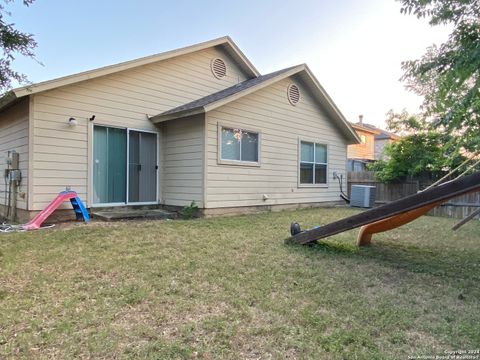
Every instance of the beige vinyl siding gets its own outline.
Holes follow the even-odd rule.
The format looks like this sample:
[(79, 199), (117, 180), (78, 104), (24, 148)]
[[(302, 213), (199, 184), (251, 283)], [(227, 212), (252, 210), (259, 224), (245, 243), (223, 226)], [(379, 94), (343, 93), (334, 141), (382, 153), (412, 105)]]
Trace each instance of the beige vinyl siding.
[(166, 122), (163, 126), (162, 130), (164, 138), (163, 157), (163, 204), (168, 205), (183, 206), (188, 205), (194, 200), (198, 206), (203, 207), (203, 180), (204, 174), (203, 170), (204, 152), (204, 114), (189, 117)]
[[(142, 130), (159, 131), (160, 139), (164, 139), (159, 128), (154, 126), (147, 118), (172, 108), (228, 87), (246, 79), (246, 76), (221, 48), (210, 48), (204, 50), (98, 78), (62, 87), (34, 95), (33, 115), (34, 133), (34, 145), (33, 167), (35, 175), (33, 187), (33, 210), (40, 210), (48, 204), (56, 194), (67, 186), (71, 186), (90, 207), (91, 193), (87, 194), (91, 185), (89, 157), (91, 157), (93, 125), (88, 120), (92, 115), (96, 116), (94, 123), (100, 125), (126, 127)], [(221, 57), (227, 63), (227, 77), (220, 79), (214, 78), (210, 68), (210, 61), (216, 57)], [(77, 118), (78, 125), (72, 128), (67, 125), (67, 120), (71, 117)], [(162, 195), (162, 180), (159, 191)], [(160, 162), (160, 173), (164, 171)]]
[(21, 209), (27, 209), (28, 187), (28, 152), (29, 100), (27, 98), (0, 113), (0, 168), (2, 173), (0, 183), (0, 204), (5, 205), (5, 193), (6, 189), (2, 171), (7, 167), (6, 162), (7, 152), (14, 150), (19, 153), (19, 166), (22, 176), (22, 180), (18, 191), (25, 193), (25, 198), (17, 196), (17, 207)]
[[(332, 179), (334, 171), (345, 175), (347, 143), (335, 126), (300, 82), (289, 78), (207, 113), (208, 168), (207, 179), (207, 208), (264, 205), (334, 201), (339, 200), (339, 186), (337, 181)], [(254, 167), (218, 164), (218, 140), (217, 127), (218, 123), (246, 129), (255, 129), (261, 131), (260, 154), (260, 167)], [(298, 187), (298, 154), (299, 138), (328, 145), (328, 186), (308, 187)], [(300, 86), (301, 100), (296, 106), (291, 106), (287, 98), (287, 86), (293, 81)], [(263, 201), (263, 193), (269, 197), (268, 201)]]

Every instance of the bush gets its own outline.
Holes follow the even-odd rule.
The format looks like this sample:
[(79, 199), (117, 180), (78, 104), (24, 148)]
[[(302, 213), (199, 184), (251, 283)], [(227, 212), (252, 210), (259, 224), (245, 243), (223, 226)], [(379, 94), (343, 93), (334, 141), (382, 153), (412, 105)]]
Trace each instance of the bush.
[(179, 214), (182, 219), (191, 219), (197, 217), (199, 209), (195, 201), (192, 201), (190, 205), (183, 207), (182, 210), (180, 210)]
[(414, 134), (406, 136), (397, 141), (386, 146), (385, 150), (388, 160), (381, 160), (376, 162), (369, 166), (369, 170), (374, 171), (377, 179), (383, 182), (390, 182), (399, 181), (409, 177), (413, 177), (425, 174), (439, 175), (447, 171), (455, 164), (464, 159), (459, 153), (448, 153), (443, 145), (444, 138), (439, 134), (434, 132), (429, 131), (427, 132)]

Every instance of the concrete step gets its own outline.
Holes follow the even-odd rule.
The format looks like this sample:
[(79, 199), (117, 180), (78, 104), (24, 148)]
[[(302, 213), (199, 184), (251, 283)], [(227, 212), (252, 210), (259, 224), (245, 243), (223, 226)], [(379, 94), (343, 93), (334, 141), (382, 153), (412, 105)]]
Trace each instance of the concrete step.
[(92, 218), (105, 221), (128, 220), (139, 219), (172, 219), (176, 218), (176, 213), (170, 212), (160, 209), (123, 209), (121, 210), (110, 210), (92, 211)]

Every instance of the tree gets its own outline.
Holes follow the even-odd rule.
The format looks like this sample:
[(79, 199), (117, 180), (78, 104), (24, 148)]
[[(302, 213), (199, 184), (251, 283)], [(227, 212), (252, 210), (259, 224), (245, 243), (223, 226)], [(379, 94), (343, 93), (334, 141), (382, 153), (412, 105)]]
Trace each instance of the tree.
[(480, 0), (396, 0), (402, 3), (401, 13), (415, 15), (419, 18), (427, 18), (430, 25), (449, 24), (454, 27), (447, 41), (439, 46), (430, 46), (421, 59), (403, 62), (402, 67), (405, 72), (402, 78), (406, 83), (408, 88), (425, 98), (422, 106), (423, 118), (429, 119), (432, 127), (437, 130), (459, 135), (456, 139), (467, 149), (471, 151), (480, 150)]
[[(27, 80), (26, 76), (16, 71), (12, 67), (12, 63), (16, 56), (20, 55), (35, 59), (34, 50), (37, 45), (32, 34), (22, 32), (15, 28), (15, 24), (8, 22), (6, 18), (12, 14), (5, 8), (15, 0), (3, 0), (3, 3), (0, 3), (0, 46), (3, 53), (0, 62), (0, 92), (3, 92), (11, 87), (12, 81), (13, 79), (21, 83)], [(27, 6), (33, 3), (34, 0), (23, 0), (23, 4)]]
[(461, 149), (457, 145), (458, 141), (457, 136), (443, 132), (439, 132), (431, 128), (427, 122), (420, 117), (410, 114), (404, 110), (400, 113), (394, 113), (391, 109), (387, 115), (387, 123), (389, 130), (405, 135), (400, 139), (386, 146), (385, 150), (386, 160), (380, 160), (372, 164), (368, 169), (375, 171), (377, 179), (384, 182), (390, 182), (402, 180), (408, 177), (412, 177), (424, 175), (437, 176), (442, 174), (458, 166), (465, 159), (461, 153)]
[(388, 160), (380, 160), (369, 166), (369, 170), (375, 171), (376, 178), (383, 182), (392, 182), (402, 180), (410, 176), (412, 177), (427, 173), (434, 174), (439, 174), (443, 166), (443, 155), (441, 149), (438, 145), (438, 136), (434, 133), (427, 133), (423, 134), (410, 135), (402, 138), (398, 141), (387, 145), (384, 150)]
[(401, 113), (395, 113), (392, 109), (387, 112), (386, 124), (388, 129), (389, 130), (399, 135), (409, 135), (421, 131), (425, 131), (429, 128), (429, 124), (425, 120), (425, 119), (417, 115), (413, 115), (408, 113), (404, 108)]

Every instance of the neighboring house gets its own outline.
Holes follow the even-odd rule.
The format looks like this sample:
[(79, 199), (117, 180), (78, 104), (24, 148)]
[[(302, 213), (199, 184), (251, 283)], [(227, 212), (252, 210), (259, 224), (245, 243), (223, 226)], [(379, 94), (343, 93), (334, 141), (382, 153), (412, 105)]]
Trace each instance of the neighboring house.
[(387, 131), (379, 129), (380, 130), (380, 134), (376, 135), (375, 138), (375, 160), (381, 160), (381, 159), (385, 160), (388, 158), (385, 154), (385, 146), (390, 143), (397, 141), (397, 140), (401, 138), (397, 135)]
[[(12, 90), (0, 99), (0, 154), (14, 149), (19, 153), (22, 177), (17, 204), (19, 217), (24, 219), (43, 209), (58, 193), (68, 187), (77, 192), (88, 208), (138, 205), (187, 206), (194, 200), (206, 214), (256, 209), (260, 206), (279, 207), (339, 201), (340, 187), (333, 173), (344, 174), (346, 170), (347, 145), (360, 142), (357, 135), (306, 65), (299, 65), (262, 76), (228, 36), (180, 49)], [(6, 166), (2, 155), (0, 166)], [(64, 204), (63, 209), (70, 209), (69, 204)], [(2, 182), (0, 191), (6, 191)], [(5, 204), (2, 195), (0, 204)]]
[(400, 136), (382, 129), (370, 124), (363, 122), (363, 116), (360, 114), (358, 123), (351, 123), (361, 140), (361, 144), (349, 145), (348, 148), (348, 171), (365, 171), (368, 164), (377, 160), (385, 160), (388, 158), (385, 154), (385, 146), (390, 143), (398, 140)]
[(353, 124), (352, 122), (351, 126), (356, 132), (361, 141), (360, 144), (349, 145), (347, 154), (348, 160), (348, 171), (366, 171), (367, 164), (375, 161), (375, 137), (380, 133), (378, 129), (373, 129), (364, 126), (360, 123)]
[(358, 121), (357, 125), (361, 124), (363, 127), (379, 132), (375, 136), (374, 155), (374, 159), (377, 160), (386, 159), (386, 156), (384, 152), (385, 146), (390, 143), (399, 140), (400, 136), (382, 129), (378, 128), (372, 124), (364, 123), (361, 118), (359, 123)]

